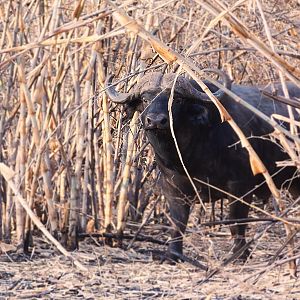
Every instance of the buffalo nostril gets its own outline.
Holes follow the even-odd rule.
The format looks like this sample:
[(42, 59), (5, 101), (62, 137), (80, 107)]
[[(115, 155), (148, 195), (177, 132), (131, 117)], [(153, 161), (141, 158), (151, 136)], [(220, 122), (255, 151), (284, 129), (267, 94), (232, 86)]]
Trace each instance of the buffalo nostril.
[(150, 117), (146, 117), (146, 125), (151, 125), (152, 123), (152, 119)]
[(168, 118), (163, 117), (160, 121), (161, 126), (162, 125), (166, 125), (168, 120), (166, 119)]
[(159, 129), (163, 129), (167, 127), (168, 123), (168, 119), (166, 115), (161, 113), (150, 113), (146, 116), (145, 117), (145, 125), (147, 129), (155, 129), (155, 128)]

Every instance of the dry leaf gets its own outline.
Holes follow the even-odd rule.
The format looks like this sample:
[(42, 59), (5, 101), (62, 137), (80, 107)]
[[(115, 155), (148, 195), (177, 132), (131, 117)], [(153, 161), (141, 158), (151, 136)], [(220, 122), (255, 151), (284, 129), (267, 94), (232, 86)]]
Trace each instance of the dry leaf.
[(250, 164), (253, 175), (261, 174), (265, 173), (266, 170), (263, 168), (262, 167), (262, 166), (255, 158), (251, 153), (250, 156), (249, 161), (250, 159)]

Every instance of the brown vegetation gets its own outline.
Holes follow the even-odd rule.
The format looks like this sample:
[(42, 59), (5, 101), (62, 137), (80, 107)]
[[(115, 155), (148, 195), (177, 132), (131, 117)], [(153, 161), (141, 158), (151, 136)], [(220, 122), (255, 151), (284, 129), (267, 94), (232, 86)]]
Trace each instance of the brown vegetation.
[[(288, 282), (288, 286), (293, 285), (282, 270), (285, 262), (296, 262), (300, 260), (299, 229), (299, 199), (292, 199), (272, 183), (271, 179), (258, 158), (247, 143), (253, 169), (263, 173), (281, 212), (275, 213), (271, 202), (268, 207), (258, 208), (259, 204), (253, 204), (252, 218), (268, 219), (253, 226), (249, 234), (253, 239), (252, 259), (244, 264), (232, 265), (224, 258), (230, 242), (225, 230), (227, 225), (201, 226), (196, 203), (186, 239), (187, 255), (206, 264), (210, 268), (207, 274), (192, 266), (156, 266), (149, 254), (133, 252), (157, 247), (138, 240), (138, 232), (162, 242), (166, 240), (168, 212), (157, 182), (158, 173), (151, 148), (147, 143), (136, 113), (130, 124), (122, 116), (122, 107), (111, 103), (104, 92), (104, 82), (109, 73), (120, 79), (118, 90), (127, 91), (133, 86), (143, 71), (157, 69), (173, 72), (180, 68), (201, 83), (201, 68), (223, 68), (236, 83), (266, 85), (280, 80), (284, 87), (286, 79), (300, 85), (300, 1), (262, 0), (228, 1), (223, 0), (135, 1), (103, 2), (85, 0), (73, 1), (23, 1), (11, 0), (0, 2), (0, 174), (0, 254), (14, 261), (21, 258), (8, 253), (39, 249), (36, 276), (40, 276), (40, 268), (45, 264), (39, 230), (66, 256), (83, 271), (76, 278), (82, 281), (88, 268), (88, 281), (97, 280), (103, 271), (102, 285), (109, 288), (108, 281), (114, 285), (108, 293), (96, 292), (103, 297), (145, 298), (169, 296), (174, 299), (182, 297), (229, 297), (241, 295), (250, 299), (275, 298), (276, 294), (292, 299), (300, 296), (299, 284), (291, 287), (292, 295), (279, 283)], [(290, 109), (291, 131), (287, 132), (280, 126), (281, 116), (277, 115), (270, 121), (274, 128), (274, 137), (292, 159), (279, 165), (295, 164), (299, 171), (300, 161), (299, 118), (299, 108), (295, 117)], [(80, 253), (72, 254), (64, 249), (73, 250), (78, 247), (78, 233), (96, 233), (106, 233), (104, 243), (133, 249), (125, 251), (105, 246), (92, 246), (89, 242), (100, 242), (95, 238), (79, 243)], [(12, 286), (4, 284), (18, 274), (19, 264), (4, 263), (0, 270), (0, 295)], [(120, 291), (116, 286), (126, 287), (125, 272), (135, 275), (135, 269), (140, 276), (135, 283), (146, 287), (135, 293), (134, 282), (128, 278), (128, 293)], [(223, 207), (219, 203), (210, 215), (201, 216), (201, 221), (223, 217)], [(131, 240), (121, 242), (120, 237), (125, 229)], [(233, 121), (228, 119), (239, 136), (243, 138)], [(120, 281), (111, 278), (111, 267)], [(49, 264), (56, 265), (52, 252)], [(171, 282), (175, 278), (169, 289), (162, 281)], [(140, 274), (141, 268), (149, 270), (145, 274)], [(273, 283), (279, 284), (280, 288), (273, 288)], [(296, 106), (300, 99), (292, 99)], [(63, 272), (71, 272), (66, 265)], [(215, 275), (215, 282), (207, 278)], [(149, 288), (154, 281), (155, 289)], [(229, 288), (223, 287), (226, 280)], [(50, 283), (49, 294), (53, 291)], [(285, 90), (285, 98), (290, 98)]]

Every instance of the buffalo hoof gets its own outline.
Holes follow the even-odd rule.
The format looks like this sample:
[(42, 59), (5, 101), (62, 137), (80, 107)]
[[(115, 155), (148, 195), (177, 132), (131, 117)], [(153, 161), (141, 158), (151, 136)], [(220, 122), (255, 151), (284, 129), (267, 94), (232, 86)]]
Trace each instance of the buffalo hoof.
[(242, 240), (236, 240), (234, 243), (232, 251), (232, 258), (236, 260), (245, 261), (250, 257), (250, 253), (251, 253), (248, 246), (250, 246), (246, 243), (245, 239), (240, 239)]
[(166, 263), (172, 265), (174, 265), (178, 263), (184, 261), (181, 258), (182, 254), (176, 252), (172, 252), (168, 251), (167, 252), (161, 259), (161, 263)]

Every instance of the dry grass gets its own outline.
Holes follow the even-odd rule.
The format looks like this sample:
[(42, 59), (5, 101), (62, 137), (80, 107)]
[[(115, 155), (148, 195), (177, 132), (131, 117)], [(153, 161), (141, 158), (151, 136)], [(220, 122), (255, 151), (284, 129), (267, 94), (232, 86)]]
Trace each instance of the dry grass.
[[(207, 229), (198, 225), (196, 208), (190, 222), (190, 228), (185, 242), (187, 254), (208, 264), (211, 270), (221, 269), (209, 282), (200, 284), (206, 274), (187, 264), (176, 266), (161, 265), (152, 261), (151, 255), (134, 252), (141, 248), (155, 247), (147, 243), (133, 243), (134, 250), (125, 251), (80, 241), (80, 251), (73, 254), (73, 260), (89, 269), (88, 273), (72, 270), (65, 259), (54, 254), (53, 250), (43, 250), (41, 240), (34, 234), (31, 242), (32, 219), (25, 212), (20, 197), (43, 224), (34, 221), (35, 226), (46, 229), (66, 247), (76, 249), (76, 232), (104, 231), (113, 233), (128, 229), (136, 232), (138, 226), (133, 222), (149, 203), (143, 218), (145, 225), (141, 231), (164, 241), (166, 237), (164, 230), (167, 226), (164, 222), (165, 203), (157, 184), (157, 169), (153, 168), (153, 154), (139, 125), (122, 119), (122, 108), (111, 103), (103, 91), (103, 83), (108, 73), (124, 79), (118, 86), (119, 90), (129, 90), (142, 70), (154, 68), (176, 71), (179, 63), (188, 65), (192, 70), (215, 67), (224, 69), (236, 83), (266, 85), (278, 81), (292, 80), (299, 85), (300, 55), (300, 4), (297, 0), (246, 1), (124, 1), (119, 7), (138, 23), (128, 24), (121, 14), (117, 15), (110, 3), (93, 1), (0, 1), (0, 161), (10, 168), (8, 179), (0, 176), (0, 241), (17, 246), (18, 254), (26, 248), (40, 252), (32, 260), (3, 263), (0, 268), (0, 297), (49, 298), (71, 297), (96, 298), (145, 298), (164, 297), (172, 299), (185, 298), (230, 299), (255, 299), (283, 297), (290, 299), (300, 297), (299, 284), (289, 279), (281, 262), (288, 257), (285, 235), (282, 224), (252, 224), (249, 236), (255, 237), (253, 259), (244, 264), (221, 266), (231, 243), (225, 226)], [(277, 138), (291, 158), (292, 163), (299, 164), (299, 123), (294, 123), (290, 133), (284, 133), (279, 126)], [(284, 196), (281, 204), (291, 209), (288, 214), (289, 220), (299, 219), (299, 204)], [(299, 241), (295, 238), (294, 253), (299, 258)], [(256, 282), (254, 278), (245, 279), (256, 272), (259, 278)], [(254, 209), (253, 216), (266, 217)], [(12, 261), (20, 257), (16, 254), (10, 254)], [(273, 210), (269, 208), (266, 212), (274, 216)], [(287, 134), (293, 139), (286, 143)], [(228, 6), (230, 13), (226, 13), (224, 5)], [(54, 274), (45, 275), (50, 269)]]
[[(174, 266), (153, 261), (148, 252), (141, 253), (154, 247), (147, 243), (136, 243), (135, 248), (128, 251), (97, 244), (90, 239), (80, 243), (80, 251), (74, 253), (75, 257), (88, 267), (89, 272), (81, 272), (76, 268), (63, 256), (59, 256), (56, 251), (41, 239), (36, 239), (36, 248), (32, 258), (17, 259), (11, 254), (12, 262), (2, 256), (0, 270), (0, 298), (5, 297), (11, 299), (30, 299), (34, 298), (53, 299), (71, 298), (76, 299), (148, 299), (156, 298), (177, 299), (300, 299), (300, 287), (297, 279), (291, 279), (284, 266), (280, 266), (268, 271), (266, 261), (272, 258), (273, 254), (278, 248), (278, 234), (283, 234), (282, 227), (278, 226), (272, 230), (261, 239), (251, 259), (244, 264), (239, 263), (231, 264), (225, 267), (208, 282), (203, 281), (209, 274), (185, 263)], [(194, 248), (199, 253), (206, 256), (208, 248), (215, 249), (216, 253), (210, 253), (211, 267), (214, 268), (218, 263), (218, 259), (224, 258), (230, 246), (230, 239), (226, 231), (222, 230), (212, 237), (199, 237), (197, 233), (188, 234), (185, 242), (189, 245), (185, 249), (190, 256), (195, 256)]]

